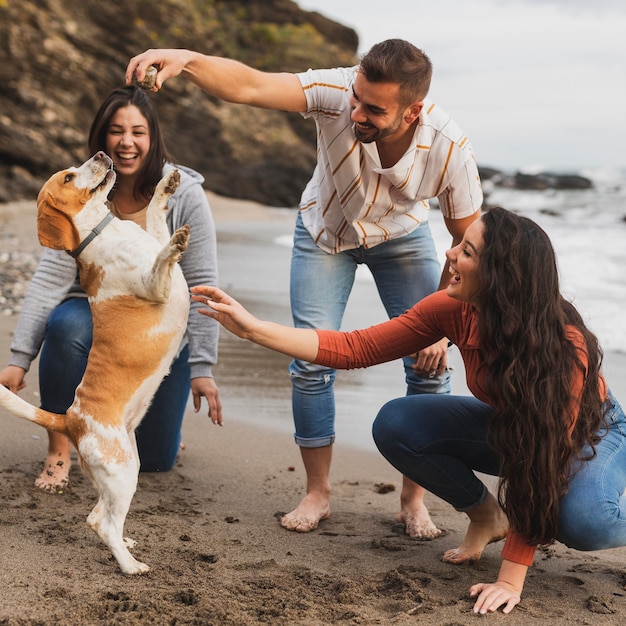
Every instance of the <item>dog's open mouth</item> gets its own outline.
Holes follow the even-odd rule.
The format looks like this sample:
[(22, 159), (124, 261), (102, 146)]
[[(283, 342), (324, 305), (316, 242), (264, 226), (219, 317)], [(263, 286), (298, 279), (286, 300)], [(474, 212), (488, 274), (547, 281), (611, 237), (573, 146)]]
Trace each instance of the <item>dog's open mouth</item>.
[(92, 194), (102, 188), (106, 187), (114, 180), (116, 175), (113, 169), (114, 168), (110, 168), (105, 175), (99, 184), (91, 190)]

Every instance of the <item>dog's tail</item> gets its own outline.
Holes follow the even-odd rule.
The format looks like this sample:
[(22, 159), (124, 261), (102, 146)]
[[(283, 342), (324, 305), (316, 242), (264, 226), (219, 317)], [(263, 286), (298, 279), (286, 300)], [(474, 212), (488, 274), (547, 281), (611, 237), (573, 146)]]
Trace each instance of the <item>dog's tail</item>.
[(66, 434), (66, 415), (49, 412), (35, 407), (18, 396), (2, 385), (0, 385), (0, 405), (18, 417), (28, 420), (44, 427), (49, 430)]

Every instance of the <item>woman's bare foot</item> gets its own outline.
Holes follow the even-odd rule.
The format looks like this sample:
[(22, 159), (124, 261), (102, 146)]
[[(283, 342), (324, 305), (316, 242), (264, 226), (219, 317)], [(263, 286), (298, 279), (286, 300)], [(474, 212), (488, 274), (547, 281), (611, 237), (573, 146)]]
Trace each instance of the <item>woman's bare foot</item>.
[(444, 533), (433, 522), (427, 509), (423, 502), (419, 502), (412, 510), (402, 510), (396, 517), (397, 521), (405, 524), (405, 532), (411, 539), (420, 540), (432, 540), (441, 536)]
[(327, 519), (330, 515), (330, 507), (328, 499), (312, 493), (307, 495), (293, 511), (284, 515), (280, 521), (281, 526), (286, 529), (297, 532), (306, 533), (316, 529), (321, 521)]
[(457, 548), (446, 551), (440, 560), (444, 562), (455, 564), (477, 561), (481, 558), (484, 548), (489, 544), (505, 538), (509, 527), (507, 518), (494, 496), (490, 493), (485, 502), (475, 509), (469, 512), (470, 523), (462, 544)]
[(71, 461), (69, 455), (65, 455), (61, 452), (54, 452), (49, 454), (44, 464), (44, 467), (40, 475), (34, 483), (37, 488), (47, 492), (59, 495), (63, 494), (69, 484), (69, 474), (71, 465)]

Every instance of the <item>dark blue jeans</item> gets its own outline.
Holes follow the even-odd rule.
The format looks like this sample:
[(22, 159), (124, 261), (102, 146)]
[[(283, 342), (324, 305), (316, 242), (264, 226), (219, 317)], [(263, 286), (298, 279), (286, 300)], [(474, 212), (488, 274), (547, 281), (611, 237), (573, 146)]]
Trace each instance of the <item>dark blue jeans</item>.
[[(83, 376), (92, 342), (92, 324), (91, 311), (86, 298), (71, 298), (60, 304), (49, 317), (39, 364), (39, 380), (42, 409), (63, 414), (73, 402), (76, 389)], [(172, 364), (170, 373), (162, 382), (142, 422), (136, 431), (136, 437), (141, 466), (140, 470), (144, 472), (169, 471), (173, 466), (180, 446), (182, 422), (190, 391), (190, 369), (188, 363), (188, 347), (186, 346)], [(124, 323), (122, 318), (119, 323)]]
[[(481, 504), (487, 494), (487, 488), (474, 472), (497, 476), (499, 471), (498, 455), (486, 444), (486, 429), (491, 407), (470, 396), (455, 396), (428, 394), (403, 397), (387, 402), (381, 409), (373, 425), (373, 435), (380, 452), (400, 472), (461, 511), (468, 511)], [(607, 416), (608, 430), (596, 448), (596, 456), (590, 461), (584, 462), (572, 476), (568, 492), (560, 502), (558, 539), (570, 547), (580, 550), (596, 550), (626, 546), (626, 417), (618, 402), (609, 395)]]

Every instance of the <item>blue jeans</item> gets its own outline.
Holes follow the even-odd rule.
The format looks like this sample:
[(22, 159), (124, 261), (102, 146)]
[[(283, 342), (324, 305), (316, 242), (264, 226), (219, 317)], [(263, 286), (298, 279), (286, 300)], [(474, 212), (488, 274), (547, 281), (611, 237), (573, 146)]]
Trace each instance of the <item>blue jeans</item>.
[[(486, 429), (491, 407), (470, 396), (441, 396), (431, 395), (398, 398), (387, 403), (382, 407), (373, 425), (373, 436), (380, 452), (400, 472), (461, 511), (469, 511), (483, 502), (488, 492), (483, 482), (475, 475), (475, 471), (497, 476), (499, 471), (499, 458), (486, 443)], [(560, 503), (558, 539), (569, 547), (580, 550), (594, 550), (626, 546), (626, 416), (617, 402), (611, 395), (608, 401), (611, 407), (607, 415), (609, 430), (596, 447), (597, 457), (580, 465), (580, 471), (573, 472), (568, 491)]]
[[(295, 230), (291, 266), (290, 288), (291, 306), (294, 325), (301, 328), (340, 329), (347, 302), (353, 285), (356, 269), (359, 264), (367, 265), (373, 276), (382, 302), (390, 318), (403, 313), (417, 302), (437, 289), (441, 274), (441, 268), (428, 224), (424, 224), (408, 235), (367, 249), (361, 247), (336, 254), (328, 254), (317, 246), (304, 226), (298, 213)], [(295, 441), (301, 447), (322, 447), (333, 443), (335, 434), (334, 426), (335, 412), (334, 389), (336, 370), (294, 359), (289, 368), (292, 385), (292, 407), (295, 425)], [(435, 379), (417, 377), (411, 367), (413, 360), (407, 357), (403, 360), (408, 394), (449, 393), (450, 387), (448, 372)]]
[[(39, 363), (39, 381), (42, 408), (55, 413), (65, 413), (74, 400), (75, 391), (83, 376), (92, 342), (92, 318), (87, 298), (70, 298), (55, 308), (49, 317)], [(190, 371), (188, 363), (188, 347), (186, 346), (172, 364), (170, 374), (164, 378), (144, 418), (136, 431), (136, 437), (141, 466), (143, 472), (169, 471), (173, 466), (180, 446), (182, 421), (190, 391)]]

